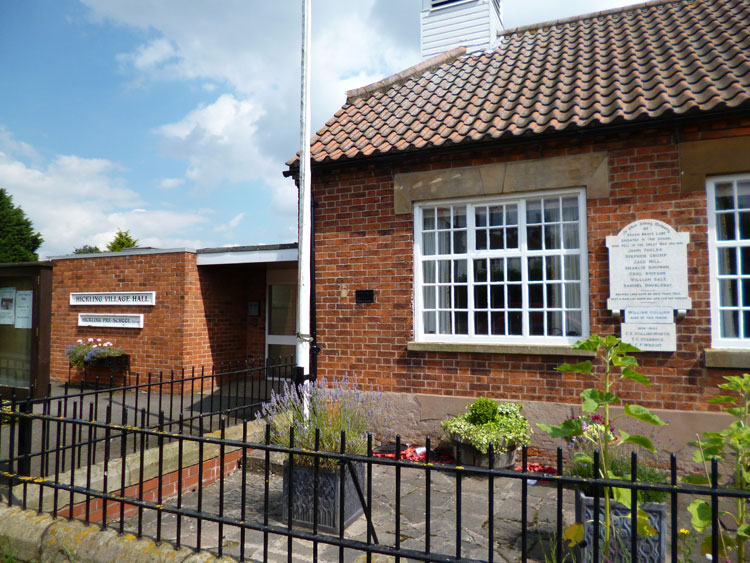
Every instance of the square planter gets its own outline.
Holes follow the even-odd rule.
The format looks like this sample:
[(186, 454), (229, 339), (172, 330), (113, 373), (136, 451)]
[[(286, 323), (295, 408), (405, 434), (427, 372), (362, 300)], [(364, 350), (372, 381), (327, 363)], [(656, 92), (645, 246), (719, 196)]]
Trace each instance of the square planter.
[[(340, 479), (340, 470), (320, 467), (318, 474), (318, 531), (338, 534), (340, 521), (339, 511)], [(293, 470), (292, 497), (292, 524), (312, 528), (313, 524), (314, 494), (314, 468), (295, 465)], [(344, 528), (346, 528), (364, 512), (348, 467), (345, 473), (344, 514)], [(288, 461), (284, 461), (283, 469), (283, 519), (288, 522), (289, 468)], [(354, 469), (363, 494), (365, 494), (364, 466), (360, 463), (354, 463)]]
[(91, 363), (86, 364), (87, 366), (109, 368), (118, 371), (129, 366), (130, 362), (129, 361), (130, 358), (128, 354), (122, 354), (120, 355), (99, 357)]
[(97, 358), (93, 363), (87, 363), (82, 367), (77, 367), (75, 375), (72, 372), (70, 382), (73, 383), (82, 381), (90, 385), (96, 385), (98, 382), (98, 387), (108, 387), (111, 381), (114, 386), (126, 385), (130, 364), (130, 356), (126, 354), (114, 356), (108, 356)]
[[(667, 525), (668, 516), (667, 511), (667, 505), (663, 503), (645, 503), (638, 506), (649, 515), (649, 524), (657, 530), (657, 534), (650, 537), (638, 537), (636, 561), (645, 563), (666, 561)], [(629, 550), (632, 533), (630, 511), (624, 505), (612, 501), (612, 515), (614, 520), (618, 543), (610, 549), (613, 561), (630, 561), (630, 556)], [(576, 521), (584, 523), (584, 546), (581, 550), (581, 556), (580, 561), (587, 563), (593, 561), (593, 536), (594, 498), (585, 495), (580, 491), (576, 491)], [(603, 549), (604, 535), (604, 499), (600, 497), (600, 526), (599, 530), (600, 542), (600, 550)], [(625, 553), (619, 557), (614, 551), (620, 549), (624, 549)], [(600, 558), (604, 555), (600, 552)]]

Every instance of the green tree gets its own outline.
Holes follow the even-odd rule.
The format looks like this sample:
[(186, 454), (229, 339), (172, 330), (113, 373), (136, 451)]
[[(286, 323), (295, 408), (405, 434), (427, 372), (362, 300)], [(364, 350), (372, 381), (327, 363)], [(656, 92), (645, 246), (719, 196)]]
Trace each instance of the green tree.
[(100, 253), (102, 252), (98, 247), (86, 244), (74, 250), (72, 254), (85, 254)]
[(0, 187), (0, 263), (7, 262), (23, 262), (39, 260), (36, 252), (44, 241), (40, 233), (35, 233), (32, 222), (28, 219), (22, 209), (14, 206), (10, 194), (4, 189)]
[(138, 241), (131, 236), (129, 230), (127, 231), (118, 230), (118, 231), (112, 241), (107, 244), (107, 251), (112, 252), (120, 251), (126, 248), (132, 248), (137, 246)]

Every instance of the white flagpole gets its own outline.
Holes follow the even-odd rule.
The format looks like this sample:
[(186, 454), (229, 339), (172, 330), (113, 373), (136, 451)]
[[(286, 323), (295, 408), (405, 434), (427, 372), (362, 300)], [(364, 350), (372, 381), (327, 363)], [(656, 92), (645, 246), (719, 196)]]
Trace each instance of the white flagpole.
[(298, 263), (297, 335), (296, 354), (297, 367), (303, 367), (305, 375), (309, 374), (310, 328), (310, 309), (311, 299), (310, 290), (311, 258), (310, 254), (311, 222), (311, 202), (310, 153), (310, 123), (311, 119), (310, 102), (310, 27), (311, 11), (311, 0), (303, 0), (302, 52), (301, 79), (302, 86), (301, 97), (301, 144), (299, 170)]

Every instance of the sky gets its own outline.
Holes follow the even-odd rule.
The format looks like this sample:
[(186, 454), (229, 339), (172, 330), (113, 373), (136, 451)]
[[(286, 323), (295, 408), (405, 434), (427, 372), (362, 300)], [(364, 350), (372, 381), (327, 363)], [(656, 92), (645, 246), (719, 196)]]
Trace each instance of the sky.
[[(104, 247), (118, 229), (127, 230), (143, 246), (162, 248), (199, 248), (296, 242), (296, 189), (292, 180), (282, 177), (286, 161), (299, 150), (301, 0), (0, 0), (0, 188), (5, 188), (45, 238), (39, 258), (68, 254), (85, 244)], [(317, 131), (345, 101), (345, 92), (381, 79), (419, 62), (419, 17), (422, 0), (312, 0), (311, 127)], [(633, 4), (633, 0), (504, 0), (504, 27), (510, 28)]]

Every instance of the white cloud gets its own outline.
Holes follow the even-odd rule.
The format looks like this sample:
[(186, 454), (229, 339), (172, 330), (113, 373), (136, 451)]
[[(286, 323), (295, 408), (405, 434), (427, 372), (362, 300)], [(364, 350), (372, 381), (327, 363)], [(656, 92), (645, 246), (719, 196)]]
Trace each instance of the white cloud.
[(245, 211), (234, 216), (227, 224), (217, 226), (214, 230), (218, 232), (225, 232), (234, 229), (242, 222), (246, 215)]
[(123, 64), (131, 64), (137, 69), (141, 71), (149, 71), (157, 68), (167, 61), (171, 60), (175, 57), (176, 53), (175, 49), (171, 42), (163, 38), (159, 38), (142, 45), (133, 53), (119, 55), (118, 60)]
[[(21, 207), (45, 240), (39, 252), (41, 257), (67, 254), (85, 244), (92, 244), (103, 248), (119, 228), (127, 230), (142, 243), (157, 240), (160, 246), (198, 246), (198, 241), (192, 240), (190, 245), (183, 244), (180, 235), (191, 233), (209, 222), (203, 213), (191, 211), (184, 212), (149, 209), (138, 193), (126, 187), (124, 180), (118, 175), (123, 171), (119, 165), (105, 159), (93, 159), (70, 155), (57, 156), (46, 165), (30, 164), (6, 152), (0, 152), (0, 184), (13, 196), (14, 204)], [(21, 142), (25, 153), (36, 154), (34, 148)]]
[(40, 158), (38, 153), (32, 146), (27, 143), (15, 140), (13, 134), (4, 126), (0, 124), (0, 149), (11, 155), (15, 155), (22, 158), (37, 160)]
[[(179, 121), (154, 126), (168, 153), (186, 161), (185, 180), (203, 188), (215, 188), (223, 183), (261, 185), (271, 192), (269, 211), (296, 231), (296, 189), (291, 180), (281, 177), (285, 161), (297, 151), (299, 143), (299, 81), (301, 33), (301, 9), (299, 3), (283, 2), (274, 3), (227, 0), (216, 2), (207, 10), (199, 0), (84, 0), (95, 18), (134, 27), (150, 35), (136, 50), (119, 58), (129, 67), (136, 81), (175, 79), (194, 82), (205, 91), (216, 89), (216, 99), (193, 109)], [(402, 12), (414, 12), (413, 24), (418, 25), (418, 11), (394, 1), (362, 0), (352, 3), (339, 0), (315, 1), (312, 16), (312, 93), (313, 129), (320, 127), (345, 101), (345, 91), (377, 80), (419, 61), (418, 40), (407, 40), (390, 25), (389, 18), (401, 19)]]
[(176, 188), (184, 184), (184, 179), (180, 178), (163, 178), (159, 183), (159, 187), (163, 189), (167, 189), (167, 190)]
[(171, 154), (184, 159), (188, 165), (184, 176), (201, 187), (214, 187), (225, 181), (237, 183), (263, 178), (264, 173), (271, 174), (274, 166), (269, 156), (262, 154), (256, 140), (257, 122), (263, 115), (263, 111), (252, 100), (235, 98), (232, 94), (223, 94), (214, 103), (196, 108), (180, 121), (160, 126), (155, 131), (164, 138), (164, 148)]

